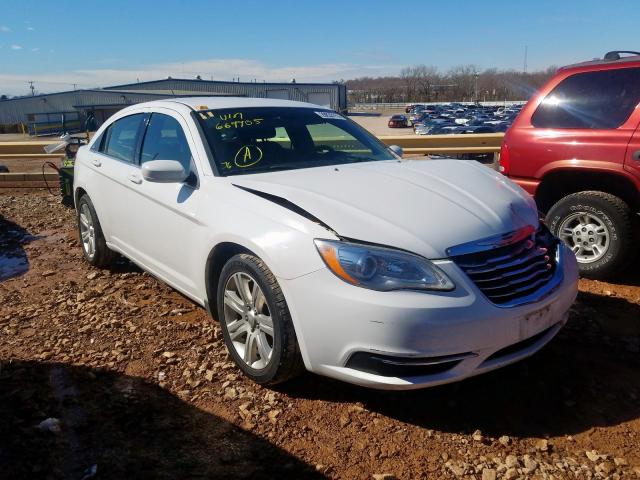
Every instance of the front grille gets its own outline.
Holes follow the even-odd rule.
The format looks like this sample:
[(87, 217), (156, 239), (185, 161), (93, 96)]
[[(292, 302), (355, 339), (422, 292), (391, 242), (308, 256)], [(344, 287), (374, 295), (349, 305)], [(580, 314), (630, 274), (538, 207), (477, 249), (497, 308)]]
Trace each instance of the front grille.
[(491, 249), (451, 257), (455, 262), (468, 276), (489, 300), (500, 306), (513, 306), (527, 302), (550, 289), (550, 284), (556, 273), (558, 241), (549, 231), (546, 227), (542, 226), (539, 230), (515, 241)]

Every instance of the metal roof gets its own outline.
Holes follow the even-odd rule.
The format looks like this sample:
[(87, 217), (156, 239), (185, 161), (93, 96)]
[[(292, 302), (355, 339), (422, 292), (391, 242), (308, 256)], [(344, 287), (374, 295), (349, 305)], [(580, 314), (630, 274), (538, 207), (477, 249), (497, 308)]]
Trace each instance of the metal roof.
[(189, 97), (165, 99), (149, 102), (147, 104), (154, 104), (179, 103), (190, 107), (195, 110), (204, 110), (203, 105), (207, 109), (241, 108), (256, 107), (296, 107), (325, 109), (327, 108), (303, 102), (278, 99), (262, 98), (232, 97), (215, 97), (209, 96), (207, 97), (201, 96), (199, 97)]
[(111, 90), (119, 90), (133, 87), (137, 89), (146, 86), (144, 85), (156, 84), (166, 82), (181, 82), (197, 84), (207, 84), (225, 86), (229, 85), (252, 86), (278, 86), (282, 87), (301, 86), (306, 87), (343, 85), (339, 83), (327, 82), (310, 83), (306, 82), (299, 83), (297, 82), (235, 82), (215, 80), (197, 79), (187, 79), (168, 77), (169, 78), (154, 80), (104, 87), (104, 89)]
[(45, 93), (34, 95), (29, 95), (7, 99), (0, 101), (0, 105), (6, 102), (22, 101), (30, 99), (36, 99), (46, 97), (53, 97), (62, 95), (77, 94), (86, 94), (90, 93), (101, 94), (126, 95), (127, 94), (141, 95), (158, 96), (156, 95), (175, 96), (171, 92), (166, 90), (161, 92), (147, 92), (143, 90), (124, 91), (120, 90), (111, 91), (107, 89), (75, 89), (77, 90), (72, 90), (50, 93)]

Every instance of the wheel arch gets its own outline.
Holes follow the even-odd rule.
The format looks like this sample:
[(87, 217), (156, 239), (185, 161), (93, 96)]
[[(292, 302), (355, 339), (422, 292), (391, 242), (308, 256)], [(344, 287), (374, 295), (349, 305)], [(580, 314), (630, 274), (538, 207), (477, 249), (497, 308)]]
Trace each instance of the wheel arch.
[(238, 254), (246, 253), (262, 258), (246, 246), (230, 241), (223, 241), (214, 246), (210, 251), (207, 257), (205, 268), (205, 306), (212, 318), (217, 318), (217, 292), (220, 275), (224, 266), (230, 258)]
[[(259, 248), (247, 246), (236, 241), (227, 239), (219, 242), (211, 249), (207, 257), (205, 268), (205, 293), (204, 306), (211, 317), (219, 321), (217, 309), (217, 290), (221, 272), (227, 261), (235, 255), (242, 253), (246, 253), (260, 258), (277, 277), (270, 264), (269, 259), (260, 254)], [(294, 310), (292, 310), (292, 305), (288, 302), (286, 286), (279, 282), (289, 309), (301, 354), (307, 369), (311, 369), (311, 364), (308, 354), (302, 328)]]
[(563, 169), (549, 172), (542, 179), (536, 190), (535, 199), (539, 209), (545, 213), (557, 202), (565, 196), (583, 191), (600, 191), (612, 194), (622, 199), (636, 212), (640, 212), (640, 192), (634, 183), (626, 176), (620, 173), (586, 170)]
[(78, 202), (82, 195), (88, 194), (87, 193), (87, 191), (82, 187), (76, 187), (74, 193), (74, 205), (77, 209), (77, 206)]

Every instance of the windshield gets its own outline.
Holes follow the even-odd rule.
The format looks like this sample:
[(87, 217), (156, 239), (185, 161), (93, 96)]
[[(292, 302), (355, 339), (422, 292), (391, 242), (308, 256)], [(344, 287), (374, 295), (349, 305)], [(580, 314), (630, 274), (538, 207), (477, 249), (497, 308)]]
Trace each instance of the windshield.
[(199, 110), (193, 114), (203, 128), (205, 137), (213, 154), (214, 171), (224, 176), (246, 174), (360, 162), (390, 160), (397, 158), (380, 141), (350, 120), (333, 111), (307, 108), (275, 107), (257, 107), (213, 110)]

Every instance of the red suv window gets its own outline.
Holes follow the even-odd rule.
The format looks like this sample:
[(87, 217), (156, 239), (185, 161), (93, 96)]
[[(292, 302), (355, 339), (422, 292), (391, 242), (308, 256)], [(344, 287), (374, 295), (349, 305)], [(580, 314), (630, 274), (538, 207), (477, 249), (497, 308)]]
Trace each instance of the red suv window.
[(623, 125), (640, 101), (640, 68), (626, 68), (624, 69), (608, 70), (574, 74), (561, 81), (545, 98), (532, 116), (532, 123), (535, 127), (546, 128), (612, 129)]

